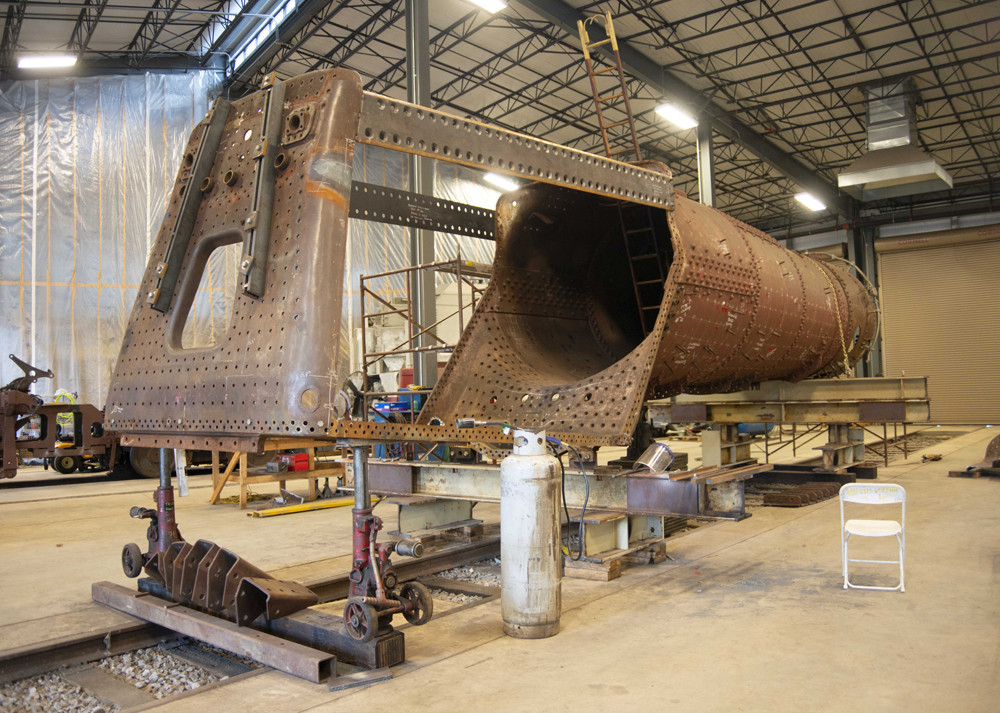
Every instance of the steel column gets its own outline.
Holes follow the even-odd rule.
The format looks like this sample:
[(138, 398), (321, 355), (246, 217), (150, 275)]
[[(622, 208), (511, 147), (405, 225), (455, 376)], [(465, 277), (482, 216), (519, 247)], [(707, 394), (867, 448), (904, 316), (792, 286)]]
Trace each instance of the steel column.
[(159, 462), (160, 472), (160, 487), (165, 489), (171, 487), (171, 470), (167, 460), (168, 456), (171, 452), (171, 449), (159, 448), (159, 454), (160, 458)]
[[(407, 99), (410, 103), (430, 107), (430, 62), (428, 0), (406, 0), (405, 10), (406, 30)], [(435, 271), (416, 271), (414, 276), (411, 312), (414, 320), (421, 324), (435, 323)], [(433, 165), (430, 159), (414, 155), (409, 160), (409, 186), (412, 193), (433, 195), (434, 187)], [(410, 265), (415, 266), (434, 262), (434, 233), (430, 230), (414, 228), (410, 232)], [(426, 387), (432, 387), (437, 381), (437, 352), (413, 354), (414, 383)], [(427, 338), (420, 335), (415, 346), (429, 346)]]
[(707, 206), (715, 207), (716, 194), (713, 153), (712, 128), (710, 122), (702, 121), (697, 125), (697, 142), (696, 151), (699, 194), (699, 201)]
[(353, 452), (354, 478), (355, 510), (371, 510), (371, 501), (369, 489), (368, 466), (368, 455), (369, 445), (359, 446), (355, 444), (352, 448)]

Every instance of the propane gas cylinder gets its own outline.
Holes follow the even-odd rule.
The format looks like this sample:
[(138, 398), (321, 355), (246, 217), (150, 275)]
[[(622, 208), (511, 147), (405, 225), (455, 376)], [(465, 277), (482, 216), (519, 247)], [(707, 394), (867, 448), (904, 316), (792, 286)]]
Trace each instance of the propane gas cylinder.
[(518, 638), (544, 638), (558, 634), (561, 605), (562, 556), (560, 538), (558, 459), (546, 453), (546, 434), (514, 430), (514, 452), (501, 462), (501, 556), (503, 629), (507, 635)]

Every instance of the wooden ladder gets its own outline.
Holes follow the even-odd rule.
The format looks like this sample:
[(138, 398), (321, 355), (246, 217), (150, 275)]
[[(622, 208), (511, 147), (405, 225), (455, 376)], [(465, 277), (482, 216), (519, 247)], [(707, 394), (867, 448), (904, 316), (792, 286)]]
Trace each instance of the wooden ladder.
[[(578, 21), (578, 28), (587, 71), (591, 85), (601, 134), (606, 154), (610, 158), (623, 154), (633, 153), (636, 161), (641, 160), (641, 154), (625, 78), (613, 25), (611, 13), (602, 14)], [(614, 56), (615, 64), (595, 71), (591, 56), (591, 50), (610, 43)], [(619, 98), (623, 100), (626, 119), (608, 124), (604, 120), (604, 104)], [(615, 72), (618, 80), (616, 87), (604, 95), (600, 94), (597, 83), (597, 76)], [(587, 23), (602, 25), (607, 38), (596, 42), (591, 42), (587, 30)], [(623, 138), (627, 139), (631, 136), (632, 146), (612, 149), (612, 144), (617, 140)], [(628, 132), (609, 136), (609, 129), (626, 125)]]

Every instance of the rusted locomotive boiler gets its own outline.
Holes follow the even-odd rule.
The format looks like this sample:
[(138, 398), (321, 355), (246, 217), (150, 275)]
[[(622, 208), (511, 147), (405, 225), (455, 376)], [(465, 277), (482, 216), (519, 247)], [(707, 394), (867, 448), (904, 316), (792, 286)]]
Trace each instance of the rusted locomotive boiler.
[(497, 248), (491, 284), (421, 415), (421, 423), (459, 418), (509, 422), (526, 429), (585, 434), (596, 445), (628, 442), (645, 399), (688, 393), (714, 393), (745, 389), (766, 379), (797, 381), (812, 375), (837, 375), (852, 367), (871, 345), (877, 322), (875, 297), (855, 277), (835, 263), (787, 250), (769, 236), (721, 212), (678, 195), (672, 211), (596, 197), (539, 182), (502, 196), (497, 208)]

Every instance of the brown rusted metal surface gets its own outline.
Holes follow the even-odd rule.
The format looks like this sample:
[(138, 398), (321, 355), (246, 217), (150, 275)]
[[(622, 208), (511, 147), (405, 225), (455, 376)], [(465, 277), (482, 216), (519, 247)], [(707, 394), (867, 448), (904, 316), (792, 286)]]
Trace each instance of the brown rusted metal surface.
[[(343, 413), (335, 367), (343, 290), (331, 289), (330, 276), (343, 274), (347, 228), (352, 193), (351, 164), (355, 141), (528, 178), (595, 201), (625, 200), (654, 208), (659, 215), (672, 209), (674, 198), (670, 173), (665, 167), (626, 164), (362, 91), (359, 74), (340, 69), (308, 73), (284, 82), (273, 80), (261, 91), (230, 103), (221, 101), (193, 131), (129, 321), (108, 396), (108, 426), (121, 434), (124, 445), (158, 448), (257, 451), (267, 436), (298, 436), (315, 438), (418, 439), (440, 442), (509, 442), (493, 428), (477, 433), (419, 427), (400, 432), (337, 420)], [(207, 258), (216, 247), (243, 244), (242, 270), (232, 286), (235, 306), (226, 334), (212, 347), (185, 348), (180, 337)], [(391, 203), (368, 220), (396, 219)], [(273, 141), (261, 140), (278, 129), (281, 137)]]
[(307, 588), (297, 583), (277, 580), (232, 552), (206, 540), (199, 540), (194, 543), (179, 541), (173, 543), (163, 551), (152, 553), (145, 562), (144, 571), (155, 583), (163, 587), (173, 601), (189, 605), (225, 618), (232, 618), (240, 625), (250, 625), (261, 613), (266, 613), (268, 619), (282, 617), (318, 603), (318, 597)]
[[(534, 184), (502, 196), (497, 209), (497, 249), (491, 283), (417, 423), (425, 424), (435, 417), (448, 424), (459, 418), (509, 422), (522, 428), (572, 434), (595, 445), (628, 443), (644, 399), (680, 394), (740, 390), (769, 379), (796, 381), (812, 375), (841, 373), (865, 353), (875, 332), (876, 314), (872, 295), (847, 271), (783, 248), (772, 238), (711, 208), (678, 196), (673, 213), (625, 205), (620, 224), (617, 203), (553, 186)], [(643, 339), (642, 316), (637, 308), (622, 231), (649, 229), (656, 233), (659, 254), (632, 253), (632, 261), (650, 263), (637, 269), (636, 282), (646, 282), (640, 269), (655, 275), (658, 261), (668, 275), (665, 286), (649, 282), (642, 288), (664, 290), (650, 335)]]
[(780, 492), (766, 493), (763, 499), (763, 504), (769, 506), (799, 507), (835, 497), (839, 494), (840, 483), (808, 482)]
[[(330, 276), (343, 274), (354, 141), (362, 99), (360, 76), (350, 71), (332, 70), (300, 76), (284, 83), (284, 126), (276, 163), (282, 163), (273, 183), (273, 211), (254, 210), (258, 172), (263, 176), (264, 141), (266, 92), (257, 92), (231, 104), (211, 173), (214, 185), (192, 185), (182, 165), (125, 334), (108, 397), (108, 426), (127, 434), (159, 434), (188, 437), (191, 448), (200, 446), (196, 433), (248, 444), (265, 435), (320, 435), (336, 415), (333, 403), (338, 387), (335, 362), (341, 314), (342, 289), (330, 289)], [(263, 294), (258, 298), (243, 286), (244, 275), (238, 275), (231, 322), (221, 342), (207, 348), (183, 349), (180, 337), (207, 258), (214, 248), (230, 243), (250, 241), (262, 221), (270, 221), (269, 243), (264, 264)], [(157, 289), (158, 268), (165, 256), (184, 191), (200, 191), (205, 186), (172, 300), (163, 313), (147, 303), (147, 295)], [(202, 132), (197, 127), (184, 155), (195, 155)], [(153, 437), (134, 444), (152, 447), (175, 447)], [(231, 186), (224, 180), (227, 174), (237, 174)]]

